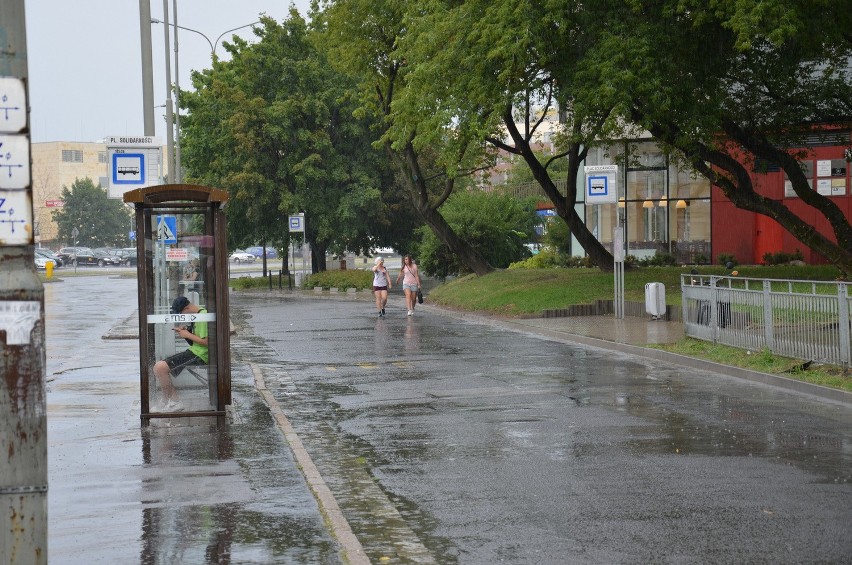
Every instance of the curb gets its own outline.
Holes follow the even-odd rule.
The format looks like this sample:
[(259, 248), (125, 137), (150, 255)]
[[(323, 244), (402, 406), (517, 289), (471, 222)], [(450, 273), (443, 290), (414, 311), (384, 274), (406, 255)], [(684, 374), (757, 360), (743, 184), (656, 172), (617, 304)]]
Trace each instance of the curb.
[(298, 465), (307, 483), (317, 502), (322, 514), (330, 528), (331, 533), (341, 546), (343, 562), (355, 565), (368, 565), (370, 561), (342, 512), (334, 497), (288, 419), (285, 413), (266, 386), (262, 371), (253, 362), (249, 362), (254, 377), (256, 390), (260, 393), (278, 427), (291, 450)]

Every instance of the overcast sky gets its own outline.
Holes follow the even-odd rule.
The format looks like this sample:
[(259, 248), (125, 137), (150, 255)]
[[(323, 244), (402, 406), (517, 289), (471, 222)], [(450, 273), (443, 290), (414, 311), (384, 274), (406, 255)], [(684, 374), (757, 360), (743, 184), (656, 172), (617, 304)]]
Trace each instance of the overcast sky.
[[(33, 142), (60, 141), (95, 141), (113, 135), (140, 135), (144, 133), (143, 121), (139, 6), (137, 0), (25, 0), (27, 34), (31, 137)], [(257, 21), (260, 14), (264, 13), (280, 22), (288, 16), (291, 0), (177, 0), (178, 25), (202, 32), (212, 43), (224, 31)], [(179, 30), (179, 82), (182, 89), (190, 89), (190, 71), (210, 67), (210, 48), (208, 42), (198, 34)], [(166, 87), (163, 24), (152, 24), (154, 106), (165, 105)], [(235, 33), (249, 40), (254, 37), (251, 28), (247, 27), (226, 35), (220, 41), (215, 51), (221, 59), (228, 54), (220, 45)], [(156, 134), (165, 140), (164, 108), (155, 108)], [(150, 0), (152, 18), (163, 20), (163, 0)], [(310, 0), (297, 0), (292, 2), (305, 17)], [(170, 36), (170, 51), (174, 49), (173, 32)], [(166, 0), (171, 13), (174, 0)], [(170, 23), (174, 23), (174, 14), (170, 14)], [(174, 73), (173, 57), (170, 70)]]

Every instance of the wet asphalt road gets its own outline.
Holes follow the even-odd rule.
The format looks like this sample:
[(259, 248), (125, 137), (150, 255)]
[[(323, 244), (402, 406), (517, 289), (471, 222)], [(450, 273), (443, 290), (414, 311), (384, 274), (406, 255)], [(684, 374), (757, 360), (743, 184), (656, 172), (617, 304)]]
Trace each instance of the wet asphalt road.
[(250, 367), (236, 362), (232, 369), (234, 409), (226, 424), (211, 418), (161, 419), (144, 428), (140, 425), (139, 347), (136, 339), (102, 339), (110, 330), (128, 319), (134, 324), (137, 303), (136, 280), (95, 273), (45, 285), (48, 428), (48, 562), (60, 565), (124, 564), (279, 563), (340, 563), (339, 552), (320, 515), (316, 503), (283, 438), (256, 391)]
[(852, 408), (765, 386), (603, 350), (548, 341), (531, 335), (449, 318), (424, 308), (408, 319), (399, 296), (392, 296), (386, 319), (375, 319), (373, 305), (366, 300), (293, 298), (261, 294), (232, 296), (232, 316), (239, 333), (232, 342), (235, 358), (256, 362), (343, 510), (353, 530), (373, 562), (497, 563), (848, 563), (852, 558)]

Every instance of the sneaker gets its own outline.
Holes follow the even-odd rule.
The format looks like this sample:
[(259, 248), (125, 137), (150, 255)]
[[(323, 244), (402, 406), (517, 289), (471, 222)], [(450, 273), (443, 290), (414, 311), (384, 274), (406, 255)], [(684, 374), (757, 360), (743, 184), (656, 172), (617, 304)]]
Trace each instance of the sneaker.
[(382, 318), (383, 317), (383, 313), (380, 311), (379, 311), (377, 316), (378, 318)]
[(168, 402), (165, 407), (165, 412), (182, 412), (185, 408), (183, 404), (180, 400), (174, 399)]
[(409, 317), (413, 315), (413, 311), (409, 309), (407, 314)]
[(385, 314), (385, 308), (382, 308), (381, 311), (381, 315), (384, 316)]

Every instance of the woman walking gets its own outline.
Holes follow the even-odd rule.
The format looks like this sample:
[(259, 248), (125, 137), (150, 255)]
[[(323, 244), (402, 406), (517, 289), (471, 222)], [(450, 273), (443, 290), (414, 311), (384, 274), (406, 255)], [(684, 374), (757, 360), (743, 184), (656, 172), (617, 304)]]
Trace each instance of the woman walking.
[(415, 307), (417, 302), (417, 293), (421, 285), (418, 268), (410, 255), (405, 255), (403, 259), (403, 265), (397, 279), (398, 284), (402, 278), (403, 284), (403, 289), (405, 294), (408, 311), (408, 316), (413, 316)]
[(391, 286), (390, 279), (382, 257), (376, 257), (372, 271), (374, 272), (373, 287), (376, 303), (376, 308), (378, 312), (378, 317), (381, 318), (385, 316), (385, 307), (388, 295), (388, 290)]

